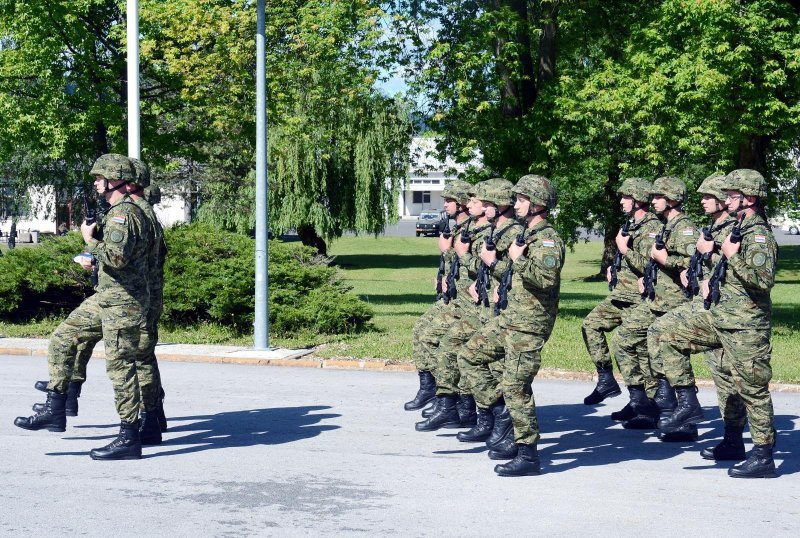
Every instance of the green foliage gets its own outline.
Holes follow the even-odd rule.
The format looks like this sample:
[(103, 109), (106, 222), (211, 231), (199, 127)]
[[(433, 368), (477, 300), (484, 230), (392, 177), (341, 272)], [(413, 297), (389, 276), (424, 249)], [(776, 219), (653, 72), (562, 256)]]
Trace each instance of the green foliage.
[[(178, 226), (167, 233), (169, 252), (165, 266), (164, 307), (164, 322), (176, 325), (210, 322), (232, 327), (241, 332), (248, 331), (253, 322), (254, 298), (254, 241), (246, 236), (217, 230), (211, 225)], [(332, 334), (353, 332), (362, 329), (372, 316), (370, 307), (348, 292), (349, 287), (344, 284), (335, 268), (328, 266), (326, 259), (316, 257), (312, 249), (298, 244), (286, 244), (274, 241), (269, 246), (269, 311), (271, 333), (282, 336), (305, 332), (315, 332)]]

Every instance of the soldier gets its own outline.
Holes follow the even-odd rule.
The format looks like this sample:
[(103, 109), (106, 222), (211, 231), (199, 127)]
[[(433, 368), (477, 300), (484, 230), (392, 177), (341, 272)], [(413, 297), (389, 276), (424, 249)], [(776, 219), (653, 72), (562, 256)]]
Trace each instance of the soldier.
[[(469, 192), (470, 198), (468, 209), (475, 221), (471, 235), (463, 235), (454, 241), (454, 249), (465, 272), (459, 278), (467, 285), (467, 289), (459, 293), (460, 305), (448, 312), (448, 331), (441, 339), (437, 355), (436, 379), (437, 383), (437, 400), (432, 414), (414, 426), (419, 431), (433, 431), (443, 427), (454, 428), (477, 425), (477, 418), (474, 398), (460, 385), (461, 375), (457, 361), (458, 351), (463, 345), (490, 317), (492, 311), (485, 291), (491, 286), (492, 268), (483, 266), (480, 255), (481, 249), (485, 241), (490, 241), (499, 252), (505, 252), (515, 236), (514, 229), (515, 224), (511, 217), (511, 183), (504, 179), (494, 178), (474, 186)], [(498, 347), (495, 352), (500, 353), (502, 348)]]
[[(660, 415), (662, 419), (673, 414), (677, 405), (674, 389), (681, 390), (695, 385), (693, 372), (689, 356), (669, 356), (669, 360), (665, 362), (660, 347), (662, 339), (670, 340), (672, 334), (686, 330), (685, 317), (710, 316), (703, 304), (704, 300), (699, 294), (699, 282), (703, 277), (703, 269), (710, 269), (719, 257), (719, 246), (727, 235), (735, 221), (728, 213), (724, 204), (725, 194), (723, 190), (724, 176), (711, 175), (702, 182), (697, 192), (703, 195), (702, 204), (705, 213), (713, 219), (710, 225), (702, 230), (696, 244), (696, 250), (690, 261), (690, 267), (681, 273), (681, 282), (684, 288), (684, 294), (691, 300), (654, 321), (648, 330), (647, 342), (648, 352), (657, 368), (656, 375), (663, 395)], [(659, 438), (664, 441), (697, 441), (697, 428), (695, 424), (685, 424), (675, 429), (665, 428), (659, 422)], [(706, 359), (714, 373), (722, 358), (722, 349), (706, 352)], [(706, 248), (708, 241), (714, 241), (710, 251)]]
[(646, 345), (647, 331), (655, 319), (686, 301), (680, 282), (680, 272), (688, 267), (690, 258), (694, 251), (697, 234), (695, 225), (683, 214), (681, 206), (686, 197), (686, 186), (681, 180), (671, 177), (660, 177), (653, 182), (652, 203), (654, 211), (664, 219), (660, 233), (655, 235), (644, 277), (639, 278), (639, 288), (645, 301), (632, 308), (612, 339), (615, 354), (630, 395), (629, 411), (623, 410), (623, 427), (630, 429), (645, 429), (656, 428), (661, 406), (666, 406), (663, 394), (666, 387), (658, 384)]
[(436, 397), (436, 382), (432, 371), (435, 367), (434, 360), (440, 339), (448, 329), (442, 311), (447, 308), (457, 308), (458, 303), (454, 300), (457, 295), (455, 280), (458, 274), (458, 260), (453, 249), (453, 238), (458, 236), (469, 218), (466, 208), (468, 198), (467, 193), (472, 187), (464, 181), (454, 180), (447, 183), (442, 193), (446, 218), (456, 220), (454, 228), (446, 235), (442, 229), (439, 238), (439, 248), (441, 252), (439, 272), (435, 282), (437, 301), (419, 319), (415, 325), (412, 334), (413, 359), (419, 375), (419, 390), (413, 399), (404, 405), (405, 410), (416, 410), (423, 407)]
[[(633, 306), (640, 304), (642, 300), (638, 287), (638, 279), (643, 276), (655, 236), (661, 228), (661, 224), (656, 216), (649, 212), (650, 196), (652, 185), (649, 181), (636, 177), (625, 179), (616, 193), (621, 196), (619, 204), (628, 219), (616, 236), (618, 251), (613, 264), (606, 270), (611, 294), (588, 314), (582, 325), (582, 334), (588, 352), (595, 364), (598, 375), (597, 385), (591, 394), (584, 399), (584, 405), (595, 405), (607, 398), (621, 394), (619, 386), (613, 375), (611, 358), (605, 334), (621, 325)], [(616, 412), (611, 418), (618, 418)]]
[[(776, 439), (773, 407), (768, 385), (771, 378), (771, 302), (770, 293), (774, 280), (778, 249), (764, 212), (764, 201), (767, 195), (765, 179), (756, 170), (740, 169), (727, 174), (723, 186), (728, 211), (737, 218), (737, 223), (720, 247), (720, 256), (709, 279), (702, 281), (700, 289), (711, 315), (685, 316), (682, 330), (660, 337), (658, 348), (665, 365), (683, 361), (695, 350), (721, 348), (723, 352), (713, 371), (725, 432), (722, 442), (701, 452), (703, 458), (720, 461), (740, 461), (745, 458), (743, 428), (748, 422), (754, 446), (746, 461), (729, 469), (729, 476), (739, 478), (777, 477), (772, 452)], [(694, 396), (697, 387), (690, 385), (678, 391), (678, 405), (673, 414), (660, 422), (665, 430), (703, 421), (702, 411)], [(704, 252), (712, 252), (713, 241), (697, 244)]]
[(508, 463), (496, 465), (494, 471), (501, 476), (519, 476), (540, 474), (540, 466), (537, 447), (540, 434), (531, 384), (541, 365), (541, 350), (551, 333), (558, 308), (560, 285), (560, 272), (563, 266), (565, 250), (562, 240), (546, 219), (549, 212), (557, 204), (555, 190), (548, 179), (538, 175), (526, 175), (521, 178), (513, 190), (516, 200), (514, 207), (516, 216), (527, 224), (507, 251), (510, 261), (511, 281), (510, 290), (495, 289), (492, 300), (499, 304), (502, 291), (508, 291), (507, 307), (501, 310), (496, 325), (503, 351), (499, 367), (493, 366), (494, 358), (478, 351), (483, 344), (481, 332), (467, 343), (467, 352), (458, 358), (476, 367), (469, 371), (470, 384), (481, 407), (495, 407), (502, 397), (511, 418), (512, 428), (506, 438), (501, 440), (489, 454), (491, 459), (511, 459)]

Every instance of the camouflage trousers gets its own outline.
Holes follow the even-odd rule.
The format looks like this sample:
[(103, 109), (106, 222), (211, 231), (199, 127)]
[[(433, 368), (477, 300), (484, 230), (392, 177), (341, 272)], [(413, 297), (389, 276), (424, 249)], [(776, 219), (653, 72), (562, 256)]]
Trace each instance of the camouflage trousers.
[(707, 356), (715, 383), (720, 411), (726, 425), (743, 427), (746, 420), (749, 424), (753, 443), (761, 445), (772, 444), (775, 438), (773, 406), (768, 384), (772, 377), (771, 364), (771, 331), (745, 328), (737, 329), (727, 329), (714, 326), (706, 311), (692, 315), (682, 312), (680, 330), (662, 332), (657, 344), (657, 352), (663, 361), (665, 371), (668, 375), (671, 368), (668, 364), (677, 364), (687, 360), (691, 353), (709, 350), (718, 352)]
[(644, 302), (630, 308), (626, 317), (612, 339), (612, 346), (620, 372), (627, 386), (643, 385), (649, 397), (654, 397), (657, 386), (654, 370), (651, 364), (647, 348), (647, 330), (660, 314), (654, 313), (650, 308), (648, 302)]
[(447, 305), (441, 300), (437, 300), (417, 321), (412, 332), (412, 350), (414, 363), (418, 371), (432, 371), (435, 367), (435, 363), (440, 341), (449, 328), (445, 323), (444, 311), (454, 306), (454, 302)]
[(635, 304), (612, 299), (608, 297), (600, 303), (587, 315), (582, 324), (582, 333), (586, 348), (596, 367), (611, 368), (612, 361), (605, 333), (610, 332), (624, 323)]
[(478, 407), (487, 409), (500, 398), (499, 386), (503, 371), (505, 351), (505, 331), (500, 324), (501, 316), (491, 317), (488, 322), (479, 327), (457, 354), (457, 364), (461, 375), (460, 382), (463, 392), (472, 394)]
[[(693, 353), (705, 352), (707, 362), (713, 371), (713, 365), (719, 362), (722, 351), (721, 347), (715, 348), (708, 342), (716, 340), (711, 323), (710, 313), (704, 309), (702, 299), (697, 298), (689, 303), (684, 304), (656, 319), (647, 331), (647, 344), (648, 352), (651, 358), (651, 365), (657, 377), (665, 377), (674, 387), (684, 387), (696, 385), (690, 358)], [(691, 338), (692, 342), (688, 344), (690, 349), (687, 353), (675, 353), (671, 350), (665, 348), (665, 344), (673, 340), (676, 334), (686, 332), (690, 327), (694, 327), (695, 333)], [(696, 317), (704, 319), (693, 324), (689, 319)]]
[(445, 334), (441, 337), (439, 346), (436, 356), (436, 365), (433, 372), (437, 385), (437, 395), (467, 394), (466, 390), (461, 385), (462, 379), (457, 359), (459, 351), (465, 344), (483, 325), (489, 319), (489, 309), (477, 306), (471, 303), (465, 305), (463, 301), (444, 312), (443, 323), (448, 328)]

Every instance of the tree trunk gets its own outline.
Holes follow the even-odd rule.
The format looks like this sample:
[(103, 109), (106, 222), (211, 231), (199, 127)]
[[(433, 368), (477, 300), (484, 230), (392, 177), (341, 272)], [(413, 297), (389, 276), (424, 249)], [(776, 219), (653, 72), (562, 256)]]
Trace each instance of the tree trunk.
[[(600, 269), (597, 279), (605, 279), (606, 270), (612, 263), (617, 250), (615, 239), (620, 227), (619, 219), (611, 218), (607, 218), (604, 224), (604, 243)], [(610, 207), (614, 207), (617, 202), (616, 186), (619, 179), (619, 174), (615, 172), (609, 172), (603, 187), (605, 203)]]
[[(494, 0), (493, 7), (498, 10), (506, 6), (519, 17), (521, 30), (513, 35), (500, 35), (495, 40), (495, 47), (496, 69), (502, 84), (500, 89), (503, 115), (511, 118), (522, 117), (534, 104), (538, 95), (530, 35), (527, 0)], [(503, 49), (506, 45), (512, 39), (519, 44), (521, 72), (515, 75), (501, 58)]]
[(557, 25), (558, 5), (555, 3), (547, 19), (549, 20), (542, 26), (542, 33), (539, 45), (539, 61), (538, 84), (539, 89), (547, 81), (555, 77), (556, 71), (556, 43)]
[(327, 246), (325, 240), (318, 235), (313, 225), (306, 225), (298, 226), (297, 231), (301, 241), (304, 245), (312, 247), (316, 249), (320, 255), (327, 256)]
[(752, 136), (750, 139), (740, 144), (737, 162), (738, 168), (747, 168), (759, 171), (765, 175), (767, 171), (767, 152), (770, 142), (769, 136)]

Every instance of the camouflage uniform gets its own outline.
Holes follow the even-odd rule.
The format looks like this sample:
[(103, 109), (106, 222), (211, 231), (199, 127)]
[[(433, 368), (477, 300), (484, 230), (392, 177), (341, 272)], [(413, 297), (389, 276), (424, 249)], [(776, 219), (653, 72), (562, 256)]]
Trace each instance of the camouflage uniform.
[[(686, 301), (680, 280), (680, 272), (687, 267), (694, 250), (698, 235), (696, 227), (688, 217), (680, 213), (667, 222), (663, 227), (661, 232), (665, 247), (669, 255), (664, 266), (659, 265), (654, 301), (646, 300), (633, 307), (613, 338), (612, 343), (621, 373), (629, 387), (643, 385), (649, 397), (655, 396), (656, 386), (655, 374), (662, 369), (659, 364), (652, 364), (646, 346), (647, 330), (656, 319), (668, 311), (675, 308)], [(654, 183), (654, 194), (665, 194), (667, 198), (680, 203), (685, 197), (685, 187), (681, 181), (674, 178), (659, 178)], [(682, 185), (682, 195), (661, 191), (676, 189)]]
[[(605, 333), (612, 331), (623, 323), (632, 307), (642, 302), (638, 287), (638, 279), (643, 276), (655, 235), (661, 230), (661, 223), (653, 213), (648, 213), (637, 222), (633, 222), (628, 231), (630, 237), (628, 250), (622, 258), (622, 262), (617, 272), (617, 284), (606, 299), (600, 303), (587, 315), (582, 324), (582, 334), (588, 353), (597, 367), (604, 369), (611, 367), (611, 359)], [(632, 196), (636, 202), (648, 202), (652, 184), (640, 178), (628, 178), (623, 184), (617, 194)]]

